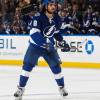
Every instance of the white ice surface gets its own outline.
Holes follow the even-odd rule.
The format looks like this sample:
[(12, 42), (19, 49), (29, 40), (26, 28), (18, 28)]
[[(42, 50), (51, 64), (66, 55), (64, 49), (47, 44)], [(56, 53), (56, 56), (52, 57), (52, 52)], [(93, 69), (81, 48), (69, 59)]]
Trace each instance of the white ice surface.
[[(100, 69), (77, 69), (63, 68), (63, 71), (62, 71), (65, 78), (66, 90), (69, 92), (69, 96), (65, 99), (64, 100), (100, 100)], [(29, 80), (26, 87), (25, 95), (23, 98), (23, 100), (63, 100), (60, 95), (59, 94), (58, 88), (54, 79), (54, 77), (51, 71), (47, 66), (47, 68), (43, 68), (37, 67), (35, 68), (34, 68), (30, 75), (30, 79)], [(0, 65), (0, 100), (14, 100), (14, 99), (13, 95), (17, 88), (16, 87), (18, 83), (20, 72), (21, 74), (21, 67), (9, 66), (4, 66)]]

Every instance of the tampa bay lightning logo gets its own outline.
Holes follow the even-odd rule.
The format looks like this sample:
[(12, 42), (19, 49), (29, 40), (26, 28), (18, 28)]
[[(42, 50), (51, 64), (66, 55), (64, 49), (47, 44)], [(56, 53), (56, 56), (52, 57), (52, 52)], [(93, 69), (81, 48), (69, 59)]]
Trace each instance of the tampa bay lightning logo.
[(94, 45), (92, 41), (90, 40), (88, 40), (85, 46), (85, 47), (87, 54), (92, 54), (94, 50)]
[(43, 33), (45, 37), (49, 38), (53, 36), (56, 30), (55, 25), (51, 26), (49, 26), (44, 29)]

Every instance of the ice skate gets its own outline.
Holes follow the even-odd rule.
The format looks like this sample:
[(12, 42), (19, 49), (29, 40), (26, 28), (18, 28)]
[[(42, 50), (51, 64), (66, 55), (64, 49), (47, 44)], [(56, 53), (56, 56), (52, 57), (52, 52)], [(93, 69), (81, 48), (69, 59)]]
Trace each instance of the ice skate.
[(20, 87), (18, 87), (18, 89), (14, 94), (15, 100), (22, 100), (22, 97), (24, 92), (24, 88)]
[(60, 87), (59, 90), (60, 93), (62, 97), (64, 97), (68, 96), (68, 92), (66, 91), (64, 87)]

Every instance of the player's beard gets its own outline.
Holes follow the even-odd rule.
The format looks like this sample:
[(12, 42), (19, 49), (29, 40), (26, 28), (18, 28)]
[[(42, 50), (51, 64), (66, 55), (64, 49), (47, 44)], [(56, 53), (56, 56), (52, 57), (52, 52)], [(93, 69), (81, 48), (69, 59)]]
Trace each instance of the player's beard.
[(54, 12), (52, 12), (47, 9), (47, 12), (50, 14), (54, 14)]
[(46, 13), (53, 14), (54, 14), (56, 10), (54, 9), (53, 8), (51, 12), (48, 8), (48, 6), (46, 10), (48, 12)]

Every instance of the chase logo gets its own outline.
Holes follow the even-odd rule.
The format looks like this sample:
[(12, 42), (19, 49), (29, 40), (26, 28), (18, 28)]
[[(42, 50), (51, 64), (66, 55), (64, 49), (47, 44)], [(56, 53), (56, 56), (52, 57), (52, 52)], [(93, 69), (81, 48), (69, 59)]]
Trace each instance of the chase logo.
[(92, 54), (94, 50), (94, 45), (92, 41), (90, 40), (88, 40), (85, 46), (85, 47), (87, 54)]

